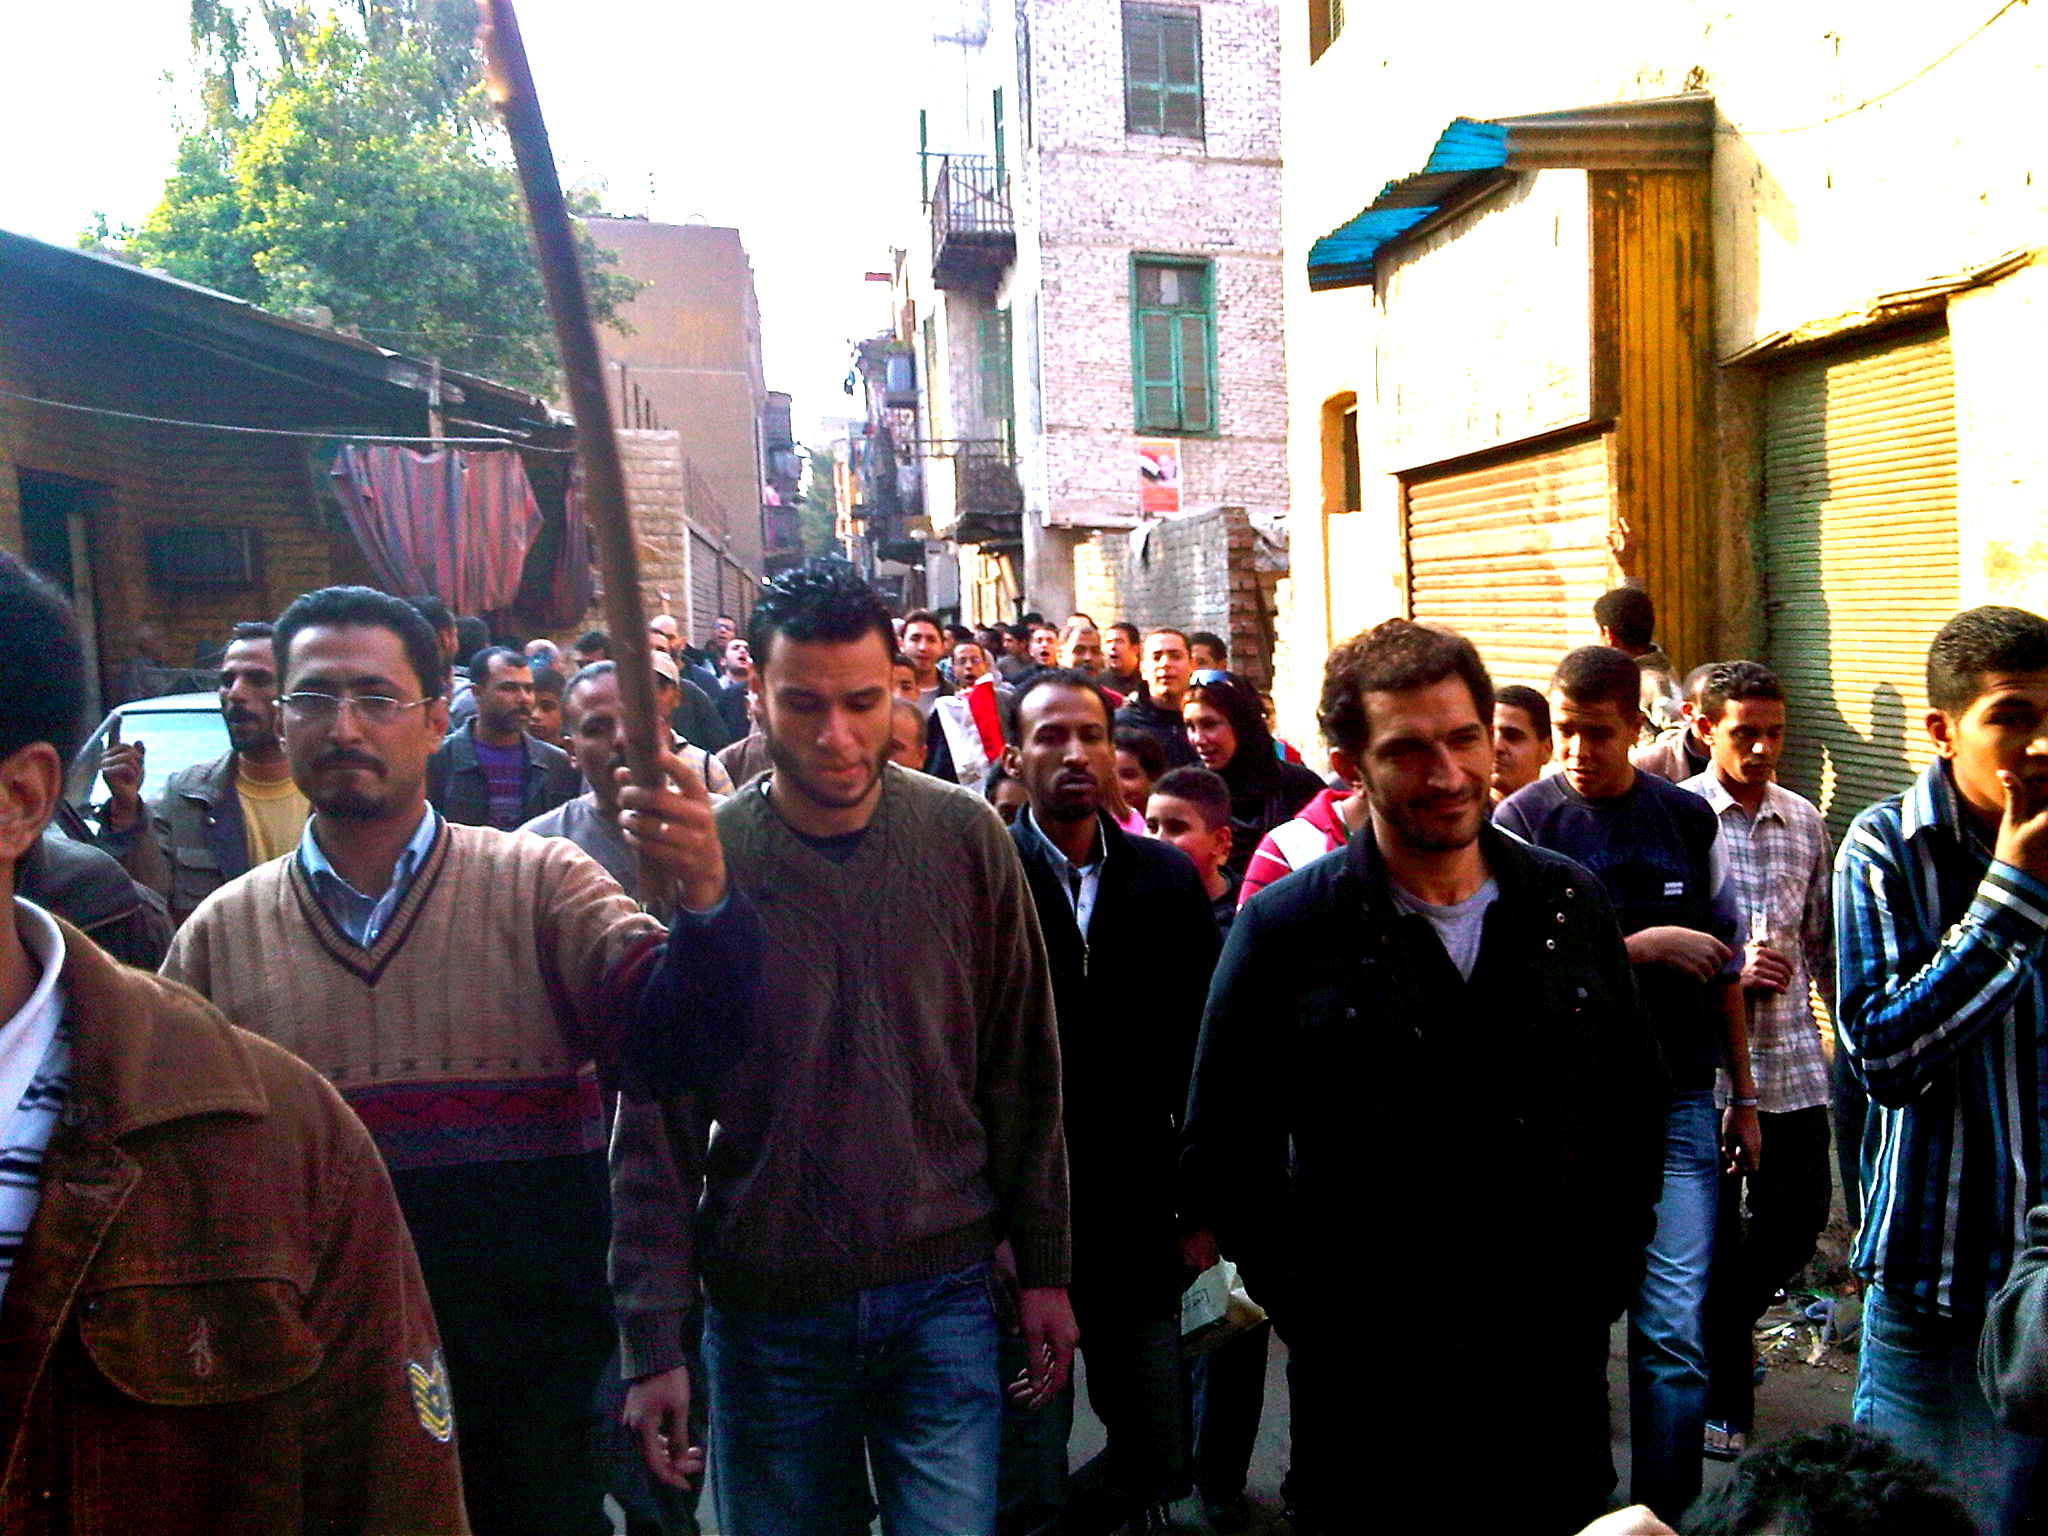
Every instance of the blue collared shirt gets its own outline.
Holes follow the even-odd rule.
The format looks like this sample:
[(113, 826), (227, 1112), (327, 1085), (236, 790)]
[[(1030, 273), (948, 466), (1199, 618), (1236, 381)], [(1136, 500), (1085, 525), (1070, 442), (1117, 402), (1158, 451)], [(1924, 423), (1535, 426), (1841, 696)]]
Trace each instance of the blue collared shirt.
[(2048, 1085), (2048, 994), (2043, 975), (2044, 938), (2048, 938), (2048, 885), (1997, 859), (1968, 814), (1945, 761), (1936, 760), (1908, 791), (1865, 810), (1852, 825), (1836, 861), (1834, 885), (1840, 1041), (1873, 1099), (1860, 1152), (1867, 1216), (1853, 1255), (1854, 1268), (1901, 1304), (1924, 1312), (1982, 1314), (2023, 1243), (2026, 1211), (2043, 1198), (2044, 1085)]
[(1028, 806), (1022, 813), (1030, 830), (1041, 842), (1047, 851), (1073, 908), (1077, 927), (1085, 939), (1099, 890), (1100, 877), (1106, 854), (1099, 819), (1096, 823), (1092, 860), (1085, 865), (1075, 866), (1042, 830)]
[(312, 818), (308, 819), (298, 847), (298, 856), (313, 891), (325, 911), (351, 940), (365, 949), (374, 944), (401, 901), (434, 842), (442, 822), (438, 812), (429, 804), (412, 836), (398, 856), (389, 885), (381, 896), (372, 897), (359, 892), (334, 870), (318, 843)]

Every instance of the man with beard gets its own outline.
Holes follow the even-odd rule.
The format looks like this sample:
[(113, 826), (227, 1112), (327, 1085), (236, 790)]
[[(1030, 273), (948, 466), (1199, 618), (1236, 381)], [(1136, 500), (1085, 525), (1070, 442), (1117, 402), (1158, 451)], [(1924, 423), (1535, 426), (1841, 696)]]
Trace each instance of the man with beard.
[[(1001, 1402), (989, 1275), (999, 1242), (1013, 1255), (1031, 1400), (1048, 1401), (1064, 1384), (1076, 1335), (1065, 1289), (1070, 1259), (1058, 1048), (1044, 945), (1019, 862), (990, 808), (968, 790), (889, 764), (893, 631), (887, 607), (849, 568), (821, 563), (764, 586), (750, 618), (755, 694), (773, 768), (717, 810), (686, 765), (668, 769), (684, 790), (621, 789), (629, 841), (679, 856), (685, 867), (666, 957), (643, 994), (624, 1046), (628, 1091), (673, 1099), (671, 1148), (696, 1225), (684, 1287), (702, 1280), (718, 1528), (735, 1535), (845, 1529), (872, 1472), (884, 1528), (901, 1536), (985, 1536), (994, 1527)], [(638, 1381), (627, 1402), (657, 1474), (673, 1481), (689, 1438), (676, 1393), (678, 1358), (653, 1397)], [(950, 893), (942, 920), (904, 925), (896, 915), (928, 906), (933, 889)], [(630, 1169), (614, 1172), (620, 1224), (637, 1220)], [(700, 1070), (721, 1041), (735, 1047), (722, 1073)]]
[[(1115, 772), (1111, 706), (1089, 673), (1050, 668), (1022, 684), (1011, 704), (1011, 742), (1003, 762), (1025, 785), (1030, 804), (1010, 827), (1047, 947), (1059, 1033), (1076, 1252), (1072, 1291), (1086, 1356), (1090, 1402), (1106, 1430), (1105, 1448), (1067, 1478), (1072, 1385), (1038, 1413), (1013, 1407), (1005, 1420), (1004, 1530), (1032, 1530), (1055, 1516), (1061, 1533), (1108, 1533), (1157, 1505), (1179, 1473), (1179, 1298), (1190, 1279), (1214, 1260), (1213, 1245), (1192, 1234), (1184, 1246), (1174, 1204), (1177, 1140), (1202, 1005), (1220, 941), (1199, 876), (1187, 855), (1165, 841), (1126, 834), (1103, 808)], [(1026, 1362), (1015, 1347), (1003, 1374), (1014, 1376)], [(1147, 958), (1168, 953), (1174, 962), (1160, 969)]]
[[(478, 1531), (588, 1536), (610, 1531), (588, 1449), (589, 1402), (612, 1341), (604, 1268), (607, 1233), (603, 1126), (590, 1065), (600, 1031), (619, 1015), (658, 947), (661, 928), (572, 843), (450, 823), (425, 798), (429, 759), (447, 727), (438, 657), (428, 625), (400, 599), (346, 586), (299, 597), (276, 624), (285, 754), (314, 811), (294, 851), (217, 890), (184, 925), (163, 968), (244, 1027), (284, 1046), (328, 1077), (368, 1127), (392, 1175), (445, 1343), (446, 1379), (421, 1391), (452, 1389), (468, 1512)], [(504, 658), (489, 658), (482, 675), (503, 678)]]
[(473, 720), (449, 734), (428, 765), (427, 795), (438, 812), (452, 822), (510, 830), (575, 796), (579, 779), (566, 751), (528, 734), (535, 711), (535, 686), (528, 658), (510, 647), (492, 646), (479, 651), (469, 664), (478, 706)]
[(260, 621), (235, 624), (222, 658), (217, 689), (231, 750), (216, 760), (173, 773), (145, 822), (138, 791), (143, 775), (143, 746), (137, 741), (109, 749), (101, 767), (111, 795), (102, 815), (103, 841), (135, 878), (164, 896), (173, 923), (181, 923), (209, 893), (256, 865), (283, 855), (296, 845), (310, 809), (295, 783), (280, 740), (272, 625)]
[[(1344, 848), (1262, 891), (1238, 912), (1210, 992), (1190, 1098), (1182, 1162), (1183, 1210), (1213, 1232), (1290, 1347), (1293, 1448), (1287, 1491), (1298, 1532), (1347, 1529), (1361, 1488), (1444, 1485), (1462, 1490), (1461, 1529), (1574, 1532), (1602, 1510), (1612, 1479), (1606, 1413), (1607, 1327), (1632, 1290), (1657, 1195), (1664, 1086), (1655, 1043), (1637, 1011), (1626, 949), (1606, 895), (1576, 864), (1498, 833), (1487, 821), (1493, 687), (1474, 647), (1455, 633), (1392, 619), (1332, 651), (1318, 711), (1326, 740), (1356, 763), (1369, 814)], [(1472, 1260), (1475, 1242), (1513, 1268), (1514, 1362), (1488, 1380), (1483, 1480), (1472, 1479), (1473, 1442), (1441, 1427), (1469, 1419), (1470, 1383), (1444, 1371), (1433, 1331), (1387, 1324), (1412, 1312), (1418, 1274), (1426, 1274), (1431, 1310), (1469, 1319), (1499, 1312), (1500, 1268)]]

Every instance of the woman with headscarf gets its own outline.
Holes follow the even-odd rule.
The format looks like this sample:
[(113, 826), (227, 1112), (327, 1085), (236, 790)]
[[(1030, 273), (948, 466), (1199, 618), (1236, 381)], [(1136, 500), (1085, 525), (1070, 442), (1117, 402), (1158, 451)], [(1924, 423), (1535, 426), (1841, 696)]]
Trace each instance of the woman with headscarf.
[(1299, 764), (1282, 760), (1264, 718), (1258, 694), (1245, 679), (1220, 671), (1196, 671), (1181, 707), (1187, 737), (1202, 765), (1222, 777), (1231, 794), (1232, 851), (1225, 867), (1240, 881), (1255, 850), (1268, 832), (1295, 816), (1308, 801), (1326, 787), (1314, 772)]

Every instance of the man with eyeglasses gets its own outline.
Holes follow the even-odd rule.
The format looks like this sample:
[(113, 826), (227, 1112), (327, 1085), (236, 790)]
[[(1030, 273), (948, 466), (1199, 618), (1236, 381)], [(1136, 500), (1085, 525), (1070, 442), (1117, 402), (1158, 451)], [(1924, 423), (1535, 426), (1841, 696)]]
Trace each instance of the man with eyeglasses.
[[(301, 596), (276, 623), (285, 755), (314, 812), (294, 852), (221, 888), (197, 909), (175, 942), (164, 973), (197, 989), (237, 1023), (284, 1046), (325, 1074), (373, 1133), (411, 1230), (445, 1346), (445, 1374), (428, 1367), (419, 1392), (452, 1400), (469, 1515), (478, 1531), (576, 1536), (610, 1531), (587, 1445), (589, 1398), (610, 1350), (603, 1124), (590, 1064), (598, 1035), (658, 948), (662, 931), (590, 857), (570, 842), (457, 824), (427, 803), (429, 763), (448, 725), (438, 654), (428, 624), (398, 598), (347, 586)], [(486, 695), (503, 659), (479, 669)]]
[(272, 624), (252, 621), (235, 624), (218, 673), (218, 698), (231, 750), (217, 759), (173, 773), (147, 814), (139, 797), (145, 751), (139, 740), (108, 749), (101, 766), (110, 796), (101, 813), (102, 841), (134, 878), (164, 896), (173, 924), (181, 923), (209, 893), (255, 866), (288, 852), (297, 843), (310, 807), (293, 780), (280, 739)]
[(470, 665), (478, 706), (474, 718), (448, 735), (427, 766), (427, 796), (438, 812), (452, 822), (511, 830), (575, 797), (581, 786), (573, 762), (562, 748), (536, 739), (527, 732), (535, 709), (535, 685), (527, 656), (507, 646), (490, 646), (476, 653)]

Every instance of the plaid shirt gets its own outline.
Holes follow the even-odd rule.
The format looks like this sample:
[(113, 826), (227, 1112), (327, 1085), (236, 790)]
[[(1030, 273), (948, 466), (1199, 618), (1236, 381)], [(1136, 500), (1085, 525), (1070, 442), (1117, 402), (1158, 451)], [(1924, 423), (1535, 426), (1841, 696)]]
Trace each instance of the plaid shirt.
[(1946, 763), (1937, 759), (1908, 791), (1869, 808), (1855, 820), (1838, 856), (1835, 891), (1839, 957), (1838, 1036), (1873, 1100), (1860, 1154), (1867, 1217), (1851, 1260), (1856, 1271), (1904, 1306), (1945, 1315), (1982, 1313), (2022, 1245), (2026, 1211), (2042, 1199), (2044, 1031), (2043, 938), (2048, 932), (2048, 885), (1991, 857), (1991, 849), (1966, 814)]
[[(1783, 994), (1752, 990), (1746, 996), (1751, 1063), (1761, 1112), (1777, 1113), (1826, 1105), (1829, 1100), (1828, 1070), (1810, 1001), (1814, 982), (1831, 1012), (1834, 1005), (1833, 923), (1831, 901), (1833, 852), (1820, 814), (1810, 802), (1773, 782), (1766, 785), (1763, 801), (1752, 819), (1710, 768), (1679, 786), (1704, 798), (1720, 820), (1719, 847), (1748, 940), (1766, 943), (1789, 960), (1794, 973)], [(1728, 1083), (1724, 1070), (1720, 1084), (1725, 1098)]]

